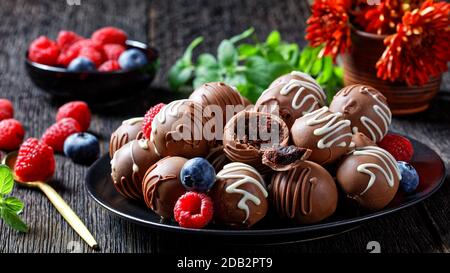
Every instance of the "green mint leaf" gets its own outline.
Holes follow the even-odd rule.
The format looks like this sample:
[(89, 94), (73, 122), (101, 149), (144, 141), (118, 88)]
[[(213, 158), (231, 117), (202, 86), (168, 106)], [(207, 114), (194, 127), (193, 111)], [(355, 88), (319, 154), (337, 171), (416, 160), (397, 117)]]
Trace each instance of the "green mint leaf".
[(272, 31), (268, 36), (266, 40), (266, 45), (270, 47), (271, 48), (275, 48), (280, 44), (281, 40), (281, 36), (279, 32), (277, 31)]
[(199, 45), (203, 42), (203, 37), (198, 37), (191, 42), (184, 53), (183, 58), (182, 56), (182, 61), (185, 65), (189, 65), (192, 64), (192, 60), (193, 50)]
[(223, 40), (220, 44), (218, 48), (218, 60), (221, 65), (225, 67), (231, 67), (237, 65), (238, 59), (238, 51), (230, 40)]
[(245, 74), (246, 73), (241, 72), (240, 73), (236, 73), (232, 75), (227, 75), (224, 80), (225, 83), (232, 86), (236, 87), (238, 86), (242, 86), (247, 84), (247, 80)]
[(244, 85), (240, 85), (236, 86), (240, 93), (245, 97), (251, 102), (254, 103), (257, 101), (264, 89), (260, 87), (258, 87), (250, 83), (248, 83)]
[(12, 228), (21, 232), (25, 232), (29, 231), (27, 226), (21, 219), (17, 214), (17, 213), (5, 207), (1, 207), (3, 208), (0, 208), (0, 215), (3, 219), (6, 224), (7, 224)]
[(286, 61), (280, 53), (276, 51), (273, 50), (269, 50), (267, 54), (267, 58), (269, 62), (278, 62), (282, 63), (286, 62)]
[(255, 30), (252, 26), (251, 28), (250, 28), (246, 30), (242, 33), (237, 35), (230, 38), (229, 41), (234, 44), (249, 37), (254, 34)]
[[(333, 62), (331, 58), (327, 56), (323, 58), (323, 63), (322, 72), (320, 76), (320, 77), (323, 82), (324, 83), (330, 80), (333, 75)], [(320, 81), (319, 84), (322, 84)]]
[(256, 46), (249, 44), (241, 44), (238, 48), (240, 59), (244, 59), (258, 54), (259, 52), (259, 48)]
[(305, 71), (309, 65), (312, 55), (312, 47), (305, 47), (302, 51), (300, 57), (299, 68), (301, 71)]
[(247, 67), (246, 76), (248, 80), (258, 87), (267, 88), (273, 80), (282, 75), (288, 73), (292, 71), (292, 67), (288, 64), (284, 63), (271, 63), (262, 57), (256, 56), (249, 58), (246, 64)]
[(212, 82), (221, 81), (220, 71), (218, 68), (214, 68), (205, 66), (198, 66), (197, 68), (196, 66), (195, 72), (196, 78), (202, 78), (207, 81), (204, 82)]
[(15, 212), (17, 214), (21, 212), (23, 210), (24, 206), (23, 202), (20, 200), (14, 197), (8, 197), (5, 199), (3, 205), (11, 211)]
[(334, 68), (333, 72), (335, 76), (339, 79), (341, 84), (343, 84), (343, 68), (341, 67), (334, 67)]
[(4, 165), (0, 165), (0, 194), (2, 195), (6, 195), (10, 193), (11, 193), (12, 190), (14, 185), (14, 181), (12, 171), (8, 166)]
[(215, 57), (211, 54), (207, 53), (204, 53), (198, 56), (197, 65), (200, 66), (210, 67), (214, 67), (214, 68), (218, 66), (218, 63)]
[(317, 58), (313, 64), (311, 68), (310, 73), (311, 75), (316, 76), (321, 72), (323, 65), (323, 58)]
[(189, 83), (189, 82), (192, 78), (193, 70), (194, 72), (194, 67), (192, 66), (186, 66), (180, 61), (179, 61), (169, 70), (168, 79), (170, 87), (174, 90), (178, 90), (183, 86)]

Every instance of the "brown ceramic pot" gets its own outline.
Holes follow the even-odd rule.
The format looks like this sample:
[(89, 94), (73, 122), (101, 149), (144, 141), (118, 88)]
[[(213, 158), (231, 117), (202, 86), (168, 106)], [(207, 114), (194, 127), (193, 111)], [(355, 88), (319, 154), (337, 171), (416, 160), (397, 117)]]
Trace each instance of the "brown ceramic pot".
[(359, 84), (366, 84), (371, 86), (383, 93), (386, 97), (391, 110), (394, 115), (400, 115), (417, 113), (426, 110), (429, 106), (430, 102), (436, 95), (440, 88), (441, 78), (433, 78), (426, 84), (422, 86), (409, 86), (404, 82), (392, 82), (379, 79), (376, 75), (376, 64), (386, 47), (383, 42), (385, 35), (378, 35), (362, 31), (352, 28), (351, 38), (352, 40), (352, 47), (349, 53), (343, 55), (344, 77), (344, 85)]

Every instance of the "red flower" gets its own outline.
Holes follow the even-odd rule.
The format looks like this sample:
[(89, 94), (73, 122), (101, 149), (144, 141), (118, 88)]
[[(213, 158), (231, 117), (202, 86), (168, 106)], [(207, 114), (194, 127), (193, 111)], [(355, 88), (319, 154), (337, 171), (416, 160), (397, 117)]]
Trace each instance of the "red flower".
[(385, 80), (396, 81), (394, 80), (406, 81), (408, 85), (422, 85), (428, 82), (430, 76), (434, 77), (438, 77), (447, 70), (447, 62), (450, 61), (450, 27), (449, 22), (450, 4), (443, 2), (436, 3), (432, 0), (427, 0), (421, 7), (410, 12), (406, 12), (402, 19), (402, 23), (397, 26), (397, 33), (387, 37), (384, 42), (387, 47), (377, 64), (377, 76)]
[(345, 8), (341, 3), (346, 1), (322, 0), (316, 0), (312, 6), (312, 14), (307, 22), (309, 26), (306, 31), (307, 33), (305, 38), (310, 41), (311, 46), (316, 47), (324, 44), (324, 47), (320, 53), (320, 56), (329, 55), (335, 59), (339, 53), (344, 53), (349, 48), (351, 43), (350, 38), (350, 31), (349, 18)]

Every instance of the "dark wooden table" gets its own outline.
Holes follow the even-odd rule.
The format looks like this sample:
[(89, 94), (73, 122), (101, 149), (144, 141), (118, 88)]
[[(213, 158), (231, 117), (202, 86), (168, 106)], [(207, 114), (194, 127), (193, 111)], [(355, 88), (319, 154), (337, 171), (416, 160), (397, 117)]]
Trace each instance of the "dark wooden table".
[[(214, 51), (220, 41), (253, 25), (262, 37), (273, 29), (278, 29), (285, 39), (303, 44), (305, 21), (308, 16), (308, 1), (290, 0), (283, 1), (271, 0), (230, 0), (214, 1), (186, 0), (182, 1), (162, 0), (156, 1), (120, 0), (80, 0), (81, 6), (68, 6), (65, 0), (34, 0), (2, 0), (0, 4), (0, 96), (12, 100), (16, 109), (16, 118), (24, 123), (28, 137), (34, 136), (39, 137), (47, 127), (53, 123), (57, 107), (60, 103), (53, 100), (39, 91), (30, 81), (23, 66), (24, 53), (30, 41), (42, 33), (54, 37), (60, 29), (71, 29), (87, 36), (97, 28), (107, 25), (118, 26), (127, 31), (132, 38), (149, 42), (161, 51), (161, 68), (153, 87), (145, 94), (131, 103), (109, 109), (97, 109), (93, 117), (91, 131), (100, 136), (103, 154), (107, 151), (109, 136), (124, 118), (143, 114), (147, 108), (157, 102), (155, 96), (160, 97), (166, 85), (167, 70), (191, 40), (200, 35), (206, 38), (201, 50)], [(133, 224), (112, 215), (98, 205), (89, 197), (84, 185), (84, 179), (87, 168), (75, 164), (61, 156), (57, 156), (57, 170), (54, 183), (56, 189), (86, 223), (98, 241), (102, 252), (195, 253), (199, 252), (210, 253), (219, 250), (234, 254), (260, 254), (320, 252), (367, 252), (366, 246), (369, 241), (380, 241), (382, 252), (450, 252), (450, 184), (449, 177), (439, 192), (426, 201), (396, 214), (371, 222), (358, 229), (336, 237), (310, 242), (271, 246), (245, 246), (219, 245), (215, 242), (198, 242), (194, 239), (156, 231)], [(73, 250), (72, 245), (80, 244), (82, 252), (92, 252), (68, 225), (43, 195), (37, 191), (15, 187), (13, 194), (23, 200), (26, 206), (22, 216), (31, 228), (28, 234), (20, 234), (0, 223), (0, 252), (68, 252)], [(444, 91), (438, 96), (429, 110), (421, 114), (393, 119), (393, 130), (405, 133), (427, 144), (444, 159), (448, 169), (450, 154), (450, 93)], [(450, 81), (447, 74), (442, 89), (450, 91)]]

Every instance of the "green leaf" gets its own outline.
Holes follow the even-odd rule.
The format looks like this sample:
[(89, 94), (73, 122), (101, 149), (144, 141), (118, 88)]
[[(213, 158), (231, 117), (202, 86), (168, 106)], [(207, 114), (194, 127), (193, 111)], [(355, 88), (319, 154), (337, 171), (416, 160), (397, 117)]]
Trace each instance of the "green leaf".
[(11, 193), (12, 190), (14, 185), (14, 181), (12, 171), (8, 166), (4, 165), (0, 165), (0, 194), (2, 195), (6, 195), (10, 193)]
[(182, 62), (178, 61), (170, 70), (169, 73), (168, 78), (171, 89), (176, 90), (189, 83), (190, 80), (192, 79), (194, 68), (193, 66), (184, 66)]
[(217, 67), (218, 65), (218, 63), (215, 57), (211, 54), (207, 53), (204, 53), (198, 56), (197, 64), (198, 66), (213, 67)]
[(250, 28), (246, 30), (242, 33), (237, 35), (230, 38), (229, 41), (234, 44), (249, 37), (254, 34), (255, 30), (252, 26), (251, 28)]
[(238, 60), (238, 52), (233, 44), (233, 43), (228, 40), (223, 40), (220, 44), (218, 48), (218, 58), (219, 64), (220, 64), (225, 67), (230, 67), (237, 64)]
[(305, 47), (302, 51), (300, 56), (300, 60), (299, 67), (301, 71), (305, 71), (309, 64), (312, 56), (312, 48), (310, 47)]
[(240, 58), (243, 59), (256, 55), (259, 53), (259, 48), (256, 46), (249, 44), (241, 44), (238, 48)]
[(240, 72), (242, 73), (237, 73), (225, 77), (224, 82), (229, 85), (237, 87), (238, 86), (242, 86), (247, 84), (247, 80), (245, 74), (245, 73)]
[(282, 63), (286, 62), (286, 61), (280, 53), (276, 51), (273, 50), (269, 50), (267, 54), (267, 58), (269, 62), (278, 62)]
[(274, 48), (278, 46), (280, 44), (281, 40), (281, 36), (279, 32), (277, 31), (272, 31), (268, 36), (266, 40), (266, 43), (269, 47)]
[(6, 223), (12, 228), (21, 232), (25, 232), (29, 231), (27, 226), (21, 219), (17, 214), (17, 213), (8, 209), (4, 207), (0, 209), (0, 215), (3, 219), (5, 223)]
[(193, 50), (199, 45), (203, 42), (203, 37), (199, 37), (195, 39), (194, 39), (187, 48), (183, 55), (182, 60), (185, 65), (188, 65), (192, 64), (192, 60)]
[(14, 197), (7, 197), (4, 201), (4, 206), (17, 214), (21, 212), (23, 210), (24, 206), (23, 202), (20, 200)]
[(334, 76), (335, 74), (337, 78), (340, 79), (341, 82), (343, 82), (343, 68), (341, 67), (334, 67), (333, 74), (334, 72)]
[(324, 57), (323, 60), (323, 64), (321, 76), (323, 82), (327, 82), (333, 75), (333, 62), (331, 58), (329, 57)]
[(247, 69), (246, 74), (247, 79), (255, 85), (263, 88), (267, 88), (274, 79), (278, 77), (291, 71), (293, 69), (290, 65), (283, 63), (271, 63), (265, 59), (261, 57), (257, 56), (252, 56), (254, 57), (249, 58), (246, 64)]
[(317, 58), (314, 62), (311, 68), (310, 73), (311, 75), (316, 76), (321, 72), (323, 65), (323, 59), (321, 58)]

